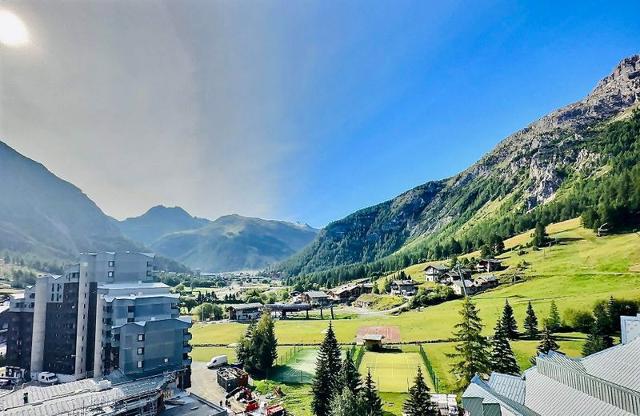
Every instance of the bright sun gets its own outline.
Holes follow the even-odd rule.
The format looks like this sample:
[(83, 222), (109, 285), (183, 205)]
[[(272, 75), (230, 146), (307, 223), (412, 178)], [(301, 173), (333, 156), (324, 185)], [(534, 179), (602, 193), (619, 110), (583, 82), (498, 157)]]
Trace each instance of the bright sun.
[(6, 10), (0, 10), (0, 44), (11, 47), (19, 47), (29, 42), (29, 35), (25, 25), (19, 17), (13, 13)]

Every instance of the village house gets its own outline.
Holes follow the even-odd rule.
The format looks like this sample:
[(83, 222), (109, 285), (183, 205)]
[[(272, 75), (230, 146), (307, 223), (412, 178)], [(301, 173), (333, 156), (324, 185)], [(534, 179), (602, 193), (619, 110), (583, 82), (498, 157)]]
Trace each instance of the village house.
[(474, 294), (478, 292), (478, 288), (473, 281), (465, 279), (464, 282), (464, 289), (462, 280), (457, 280), (452, 283), (452, 289), (456, 295), (464, 295), (466, 290), (466, 295), (470, 295)]
[(365, 334), (362, 338), (362, 343), (366, 350), (373, 351), (380, 351), (382, 348), (382, 342), (383, 338), (384, 338), (382, 334)]
[(467, 280), (471, 280), (471, 269), (462, 268), (460, 269), (454, 269), (447, 272), (443, 273), (441, 280), (442, 283), (450, 284), (463, 278)]
[(345, 285), (339, 286), (328, 291), (328, 296), (331, 301), (340, 303), (344, 303), (355, 300), (362, 294), (372, 293), (373, 287), (373, 283), (350, 283)]
[(263, 305), (259, 303), (249, 303), (245, 304), (241, 304), (231, 305), (228, 307), (230, 320), (244, 321), (248, 321), (255, 320), (259, 318), (263, 308)]
[(391, 284), (391, 294), (405, 296), (410, 296), (416, 294), (416, 284), (413, 280), (407, 279), (409, 280), (394, 280)]
[(496, 287), (499, 285), (499, 281), (497, 277), (495, 275), (491, 274), (486, 274), (488, 275), (483, 275), (478, 277), (474, 280), (474, 284), (483, 290), (484, 290)]
[(501, 261), (492, 257), (491, 259), (483, 259), (479, 260), (476, 266), (477, 272), (491, 272), (501, 270), (503, 267)]
[(427, 266), (424, 270), (426, 282), (436, 282), (436, 283), (441, 281), (442, 275), (450, 270), (447, 266), (440, 264), (432, 265)]
[(325, 292), (312, 290), (312, 291), (303, 292), (302, 297), (303, 301), (313, 306), (320, 306), (320, 307), (329, 305), (330, 303), (328, 295)]

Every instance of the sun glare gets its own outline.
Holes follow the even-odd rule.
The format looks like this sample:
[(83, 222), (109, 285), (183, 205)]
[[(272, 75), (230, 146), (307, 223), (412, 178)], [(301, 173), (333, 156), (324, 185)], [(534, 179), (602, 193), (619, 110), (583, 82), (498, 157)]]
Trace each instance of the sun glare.
[(22, 20), (15, 14), (6, 10), (0, 10), (0, 44), (11, 47), (18, 47), (26, 44), (29, 40), (29, 35), (26, 27)]

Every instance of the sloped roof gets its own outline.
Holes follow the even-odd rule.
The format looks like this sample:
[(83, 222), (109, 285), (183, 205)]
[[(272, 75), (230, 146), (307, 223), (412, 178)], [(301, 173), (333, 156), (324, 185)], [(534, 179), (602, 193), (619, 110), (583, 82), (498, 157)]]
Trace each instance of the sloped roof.
[(325, 292), (321, 291), (320, 291), (311, 290), (304, 293), (306, 294), (310, 297), (315, 298), (320, 298), (327, 297), (327, 295)]
[(618, 345), (587, 357), (580, 361), (587, 373), (604, 380), (617, 384), (635, 391), (640, 391), (640, 338), (638, 338), (625, 345)]
[(507, 374), (495, 373), (494, 371), (491, 375), (487, 383), (495, 391), (499, 394), (524, 405), (525, 397), (525, 382), (522, 377)]

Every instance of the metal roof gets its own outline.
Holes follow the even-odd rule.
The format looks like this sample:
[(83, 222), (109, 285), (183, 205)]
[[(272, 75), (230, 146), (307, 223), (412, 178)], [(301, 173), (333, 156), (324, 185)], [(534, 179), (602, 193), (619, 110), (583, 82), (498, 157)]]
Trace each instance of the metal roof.
[(305, 292), (306, 295), (313, 298), (320, 298), (329, 296), (324, 292), (320, 291), (312, 291), (314, 290)]
[(525, 372), (526, 382), (526, 390), (525, 405), (529, 408), (542, 415), (548, 416), (586, 415), (593, 416), (629, 416), (633, 414), (620, 408), (605, 402), (541, 374), (540, 374), (535, 367)]
[(619, 345), (589, 356), (580, 361), (588, 374), (630, 389), (636, 391), (640, 391), (640, 338), (638, 338), (625, 345)]
[(229, 305), (229, 309), (239, 310), (254, 309), (258, 309), (263, 307), (263, 305), (259, 303), (249, 303), (245, 304), (235, 304)]
[(519, 376), (497, 373), (493, 372), (491, 375), (487, 383), (495, 391), (499, 394), (517, 402), (523, 404), (525, 400), (525, 381)]

